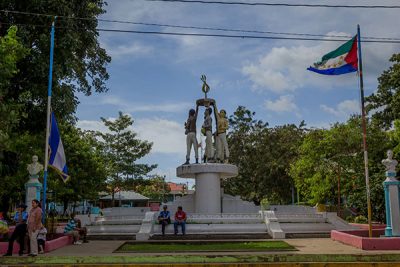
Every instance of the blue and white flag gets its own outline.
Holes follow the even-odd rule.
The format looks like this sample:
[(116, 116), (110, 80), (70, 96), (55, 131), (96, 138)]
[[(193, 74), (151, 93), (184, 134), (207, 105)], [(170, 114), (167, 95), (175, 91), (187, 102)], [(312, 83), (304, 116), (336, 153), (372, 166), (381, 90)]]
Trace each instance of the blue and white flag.
[(64, 182), (68, 181), (69, 176), (67, 175), (68, 171), (66, 163), (66, 159), (62, 142), (61, 140), (59, 131), (55, 116), (53, 112), (51, 115), (51, 125), (49, 141), (50, 154), (49, 155), (49, 165), (53, 167), (61, 176)]

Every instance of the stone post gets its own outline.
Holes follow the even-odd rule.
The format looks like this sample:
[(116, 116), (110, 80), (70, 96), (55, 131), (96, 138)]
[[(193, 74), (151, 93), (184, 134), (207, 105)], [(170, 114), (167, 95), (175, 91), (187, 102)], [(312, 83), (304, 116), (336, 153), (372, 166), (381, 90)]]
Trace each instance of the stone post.
[(387, 154), (387, 159), (382, 160), (382, 164), (386, 167), (386, 179), (383, 183), (385, 195), (386, 221), (387, 226), (385, 230), (385, 236), (389, 237), (396, 236), (400, 236), (400, 182), (396, 178), (396, 167), (398, 163), (393, 157), (393, 151), (388, 149)]
[(386, 220), (385, 236), (389, 237), (396, 236), (400, 236), (400, 181), (395, 179), (396, 173), (394, 172), (386, 172), (387, 179), (383, 182), (385, 196)]

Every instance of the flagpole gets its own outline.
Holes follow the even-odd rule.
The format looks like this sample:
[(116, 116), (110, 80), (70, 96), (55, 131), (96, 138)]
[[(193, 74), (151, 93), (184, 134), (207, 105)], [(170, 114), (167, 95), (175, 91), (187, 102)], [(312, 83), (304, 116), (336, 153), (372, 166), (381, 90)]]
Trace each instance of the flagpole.
[(364, 159), (365, 173), (365, 177), (367, 196), (368, 221), (369, 227), (369, 237), (372, 238), (372, 223), (371, 225), (372, 217), (372, 213), (370, 195), (369, 173), (368, 168), (368, 160), (367, 143), (366, 118), (364, 102), (363, 76), (362, 63), (361, 42), (360, 29), (360, 25), (357, 25), (357, 30), (358, 52), (358, 56), (360, 87), (361, 107), (362, 119), (363, 137)]
[(46, 129), (45, 152), (44, 174), (43, 187), (43, 212), (44, 216), (42, 218), (43, 223), (45, 222), (46, 216), (46, 195), (47, 187), (48, 165), (48, 158), (49, 142), (50, 128), (51, 106), (52, 84), (53, 65), (54, 49), (54, 41), (55, 23), (56, 17), (54, 17), (54, 21), (52, 22), (50, 42), (50, 58), (49, 67), (48, 90), (48, 101), (47, 106)]

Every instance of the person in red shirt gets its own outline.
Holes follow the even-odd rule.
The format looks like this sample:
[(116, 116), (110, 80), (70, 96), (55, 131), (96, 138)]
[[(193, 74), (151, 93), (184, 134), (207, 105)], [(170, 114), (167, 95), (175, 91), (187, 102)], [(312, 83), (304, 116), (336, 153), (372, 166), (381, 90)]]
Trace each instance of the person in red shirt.
[(181, 206), (180, 205), (177, 209), (177, 212), (175, 213), (174, 230), (174, 234), (177, 235), (178, 233), (178, 225), (181, 225), (182, 230), (182, 234), (185, 235), (185, 231), (186, 217), (187, 219), (186, 214), (183, 210)]

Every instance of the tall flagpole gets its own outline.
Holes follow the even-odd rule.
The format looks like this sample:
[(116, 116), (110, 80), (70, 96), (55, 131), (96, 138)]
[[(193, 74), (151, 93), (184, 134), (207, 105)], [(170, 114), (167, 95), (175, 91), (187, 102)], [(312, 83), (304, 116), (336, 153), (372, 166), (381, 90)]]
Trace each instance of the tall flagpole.
[(363, 76), (362, 64), (361, 41), (360, 31), (360, 27), (361, 26), (357, 25), (357, 32), (358, 50), (359, 80), (360, 78), (361, 105), (362, 119), (363, 137), (364, 159), (365, 173), (365, 177), (367, 196), (368, 219), (369, 229), (369, 237), (372, 238), (372, 223), (371, 225), (372, 217), (372, 213), (370, 195), (369, 175), (368, 166), (368, 159), (367, 144), (366, 137), (367, 139), (366, 122), (366, 118), (364, 102)]
[(49, 67), (48, 90), (48, 99), (47, 108), (46, 129), (45, 152), (44, 178), (43, 185), (43, 211), (44, 215), (42, 219), (43, 223), (45, 222), (46, 214), (46, 195), (47, 187), (48, 165), (48, 161), (49, 141), (50, 129), (51, 107), (52, 84), (53, 65), (54, 49), (54, 43), (55, 23), (56, 17), (54, 17), (54, 21), (52, 22), (50, 42), (50, 58)]

